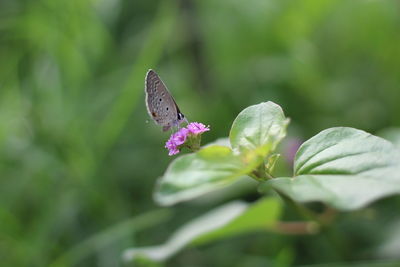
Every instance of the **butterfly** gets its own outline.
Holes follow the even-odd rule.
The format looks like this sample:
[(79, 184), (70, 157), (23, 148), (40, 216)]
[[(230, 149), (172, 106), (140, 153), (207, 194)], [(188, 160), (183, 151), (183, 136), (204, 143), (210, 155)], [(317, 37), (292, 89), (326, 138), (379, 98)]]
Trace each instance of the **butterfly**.
[(147, 73), (145, 79), (145, 84), (146, 104), (147, 110), (151, 118), (159, 125), (163, 126), (163, 131), (167, 131), (172, 127), (178, 127), (184, 121), (188, 122), (185, 117), (181, 112), (174, 99), (161, 79), (156, 72), (150, 69)]

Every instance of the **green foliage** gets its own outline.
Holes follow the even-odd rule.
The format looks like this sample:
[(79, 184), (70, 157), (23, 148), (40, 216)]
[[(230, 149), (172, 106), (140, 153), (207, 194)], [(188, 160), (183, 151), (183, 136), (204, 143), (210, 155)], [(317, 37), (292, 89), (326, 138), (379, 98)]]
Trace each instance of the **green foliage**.
[(339, 209), (346, 210), (358, 209), (379, 198), (400, 192), (400, 150), (386, 140), (356, 129), (340, 127), (325, 130), (305, 142), (297, 152), (294, 164), (294, 178), (277, 178), (267, 182), (274, 188), (286, 194), (297, 201), (302, 202), (320, 200)]
[(222, 238), (254, 231), (261, 231), (270, 230), (274, 227), (280, 216), (281, 208), (279, 201), (273, 198), (265, 198), (251, 205), (244, 202), (237, 201), (226, 204), (211, 211), (199, 217), (180, 227), (164, 244), (152, 247), (138, 248), (134, 248), (124, 251), (124, 260), (131, 261), (139, 257), (144, 257), (156, 261), (164, 261), (174, 255), (185, 246), (193, 243), (197, 245), (214, 241)]
[[(215, 145), (207, 147), (194, 154), (183, 156), (173, 161), (165, 174), (159, 182), (159, 186), (156, 190), (156, 199), (162, 204), (166, 205), (193, 198), (210, 191), (231, 184), (243, 175), (247, 174), (264, 183), (264, 187), (269, 189), (270, 185), (277, 190), (300, 202), (306, 202), (319, 200), (343, 210), (358, 209), (379, 198), (400, 192), (400, 150), (388, 141), (356, 129), (343, 127), (332, 128), (323, 131), (302, 144), (296, 154), (294, 165), (294, 178), (277, 178), (265, 181), (271, 174), (271, 169), (264, 166), (274, 166), (277, 156), (268, 157), (285, 135), (288, 122), (279, 106), (271, 102), (267, 102), (247, 108), (238, 115), (233, 124), (230, 134), (231, 147), (239, 152), (235, 154), (228, 147)], [(272, 161), (264, 165), (264, 157)]]
[[(380, 198), (400, 192), (400, 150), (390, 142), (357, 129), (345, 127), (338, 127), (325, 130), (303, 143), (297, 151), (294, 161), (294, 176), (290, 178), (281, 177), (272, 178), (272, 169), (279, 157), (275, 154), (270, 155), (285, 135), (289, 120), (285, 118), (282, 110), (276, 103), (268, 102), (249, 107), (242, 111), (235, 120), (230, 131), (230, 142), (233, 150), (226, 146), (210, 145), (195, 153), (180, 157), (173, 161), (165, 174), (160, 180), (154, 197), (162, 204), (167, 205), (194, 198), (232, 183), (241, 176), (246, 174), (260, 181), (262, 190), (267, 192), (272, 188), (294, 201), (300, 202), (321, 201), (340, 210), (353, 210), (361, 208)], [(264, 213), (272, 207), (257, 204), (242, 216), (226, 226), (227, 222), (218, 222), (219, 213), (224, 213), (225, 219), (230, 220), (229, 212), (219, 211), (215, 214), (202, 217), (184, 227), (164, 245), (155, 247), (130, 249), (125, 254), (126, 259), (131, 260), (142, 254), (156, 261), (164, 261), (194, 239), (211, 240), (217, 237), (228, 236), (267, 225), (271, 218)], [(302, 207), (298, 207), (309, 220), (315, 216)]]
[(272, 102), (266, 102), (268, 103), (263, 103), (249, 107), (242, 111), (237, 117), (233, 123), (229, 136), (231, 144), (233, 150), (237, 150), (244, 153), (251, 151), (257, 152), (261, 157), (264, 157), (272, 151), (274, 151), (277, 145), (286, 134), (286, 128), (289, 121), (285, 117), (281, 108), (281, 107)]
[[(282, 109), (276, 103), (268, 102), (252, 106), (241, 112), (233, 123), (230, 134), (230, 139), (232, 150), (225, 146), (212, 145), (205, 148), (196, 153), (179, 157), (173, 161), (162, 178), (159, 181), (155, 194), (155, 198), (160, 204), (167, 205), (173, 204), (180, 201), (191, 199), (210, 191), (218, 189), (223, 186), (226, 186), (238, 180), (241, 176), (252, 173), (259, 167), (265, 169), (264, 163), (263, 159), (274, 150), (279, 142), (286, 134), (286, 128), (288, 121), (284, 116)], [(233, 152), (237, 149), (237, 153)]]
[[(256, 182), (274, 177), (291, 177), (294, 146), (326, 128), (342, 125), (358, 128), (382, 137), (396, 144), (400, 122), (400, 66), (399, 3), (395, 1), (332, 0), (328, 1), (254, 0), (248, 1), (212, 0), (165, 1), (1, 0), (0, 8), (0, 266), (125, 266), (120, 256), (126, 248), (157, 244), (168, 239), (169, 233), (187, 221), (234, 199), (250, 202), (260, 197), (256, 190)], [(363, 266), (398, 260), (399, 236), (398, 229), (400, 198), (397, 194), (370, 202), (367, 206), (344, 213), (314, 203), (292, 203), (282, 194), (284, 201), (278, 223), (292, 227), (240, 235), (240, 239), (226, 238), (186, 248), (166, 262), (167, 266), (280, 266), (340, 263)], [(211, 125), (211, 130), (203, 138), (206, 143), (227, 134), (236, 115), (247, 106), (270, 100), (280, 104), (291, 121), (287, 138), (263, 159), (263, 151), (243, 151), (232, 156), (244, 166), (251, 166), (245, 173), (258, 180), (241, 178), (223, 179), (207, 196), (160, 210), (152, 197), (156, 177), (162, 176), (170, 160), (163, 146), (168, 136), (148, 120), (143, 97), (143, 78), (149, 67), (160, 74), (188, 119)], [(299, 231), (311, 223), (322, 227), (320, 232)], [(272, 183), (266, 182), (267, 194), (275, 195)], [(230, 147), (229, 142), (220, 141), (216, 145)]]
[(166, 205), (173, 204), (179, 201), (190, 199), (234, 182), (242, 175), (245, 165), (241, 162), (239, 157), (234, 155), (230, 149), (226, 147), (213, 145), (203, 149), (195, 154), (182, 156), (173, 161), (158, 184), (155, 195), (155, 199), (161, 204)]
[(231, 221), (222, 227), (196, 238), (194, 242), (196, 244), (203, 244), (207, 242), (215, 241), (219, 239), (255, 231), (269, 231), (273, 229), (277, 223), (280, 217), (282, 209), (282, 206), (279, 200), (275, 198), (264, 198), (252, 204), (247, 206), (247, 209), (239, 216), (235, 218)]
[(377, 199), (396, 193), (400, 193), (400, 150), (390, 142), (357, 129), (342, 127), (328, 129), (323, 131), (302, 144), (296, 154), (294, 165), (294, 178), (276, 178), (266, 181), (271, 175), (271, 170), (277, 159), (276, 155), (269, 157), (286, 133), (286, 127), (288, 122), (279, 106), (271, 102), (267, 102), (247, 108), (238, 115), (233, 124), (230, 134), (231, 145), (235, 153), (227, 147), (213, 145), (205, 148), (196, 153), (180, 157), (173, 161), (165, 174), (160, 180), (155, 196), (159, 203), (166, 205), (193, 198), (234, 182), (243, 175), (249, 175), (256, 179), (268, 184), (266, 188), (272, 187), (299, 202), (322, 201), (339, 209), (346, 210), (358, 209)]

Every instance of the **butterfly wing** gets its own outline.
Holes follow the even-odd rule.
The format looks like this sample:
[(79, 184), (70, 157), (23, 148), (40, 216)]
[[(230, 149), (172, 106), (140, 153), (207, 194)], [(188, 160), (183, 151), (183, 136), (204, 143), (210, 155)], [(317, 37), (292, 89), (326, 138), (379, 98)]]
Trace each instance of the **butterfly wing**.
[(178, 124), (178, 108), (172, 96), (169, 92), (165, 85), (157, 74), (157, 73), (150, 69), (147, 73), (145, 80), (146, 103), (147, 109), (149, 114), (157, 124), (163, 126), (163, 131), (168, 130), (172, 126)]

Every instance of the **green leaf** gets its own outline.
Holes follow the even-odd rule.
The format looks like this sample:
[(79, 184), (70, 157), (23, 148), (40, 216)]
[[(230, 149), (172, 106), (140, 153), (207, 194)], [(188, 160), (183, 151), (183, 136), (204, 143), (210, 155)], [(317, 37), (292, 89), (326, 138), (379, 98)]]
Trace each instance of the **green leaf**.
[(208, 192), (228, 185), (234, 182), (243, 175), (248, 172), (250, 167), (244, 165), (239, 156), (233, 154), (230, 148), (223, 146), (212, 145), (202, 149), (196, 153), (182, 156), (176, 159), (171, 163), (163, 177), (160, 178), (156, 188), (154, 197), (157, 202), (162, 205), (171, 205), (181, 201), (191, 199)]
[(259, 155), (264, 157), (275, 149), (276, 145), (283, 139), (286, 134), (286, 130), (289, 120), (285, 118), (284, 114), (280, 106), (270, 101), (248, 107), (239, 114), (233, 123), (229, 137), (233, 149), (241, 152), (252, 151), (256, 151)]
[(184, 225), (175, 232), (164, 244), (156, 246), (136, 248), (129, 249), (124, 252), (123, 257), (127, 262), (139, 257), (144, 257), (156, 261), (163, 261), (169, 258), (178, 252), (187, 245), (192, 244), (196, 245), (214, 241), (223, 238), (252, 231), (263, 231), (270, 230), (280, 217), (281, 211), (281, 206), (279, 200), (275, 198), (265, 198), (251, 205), (244, 202), (236, 201), (226, 204), (211, 211), (203, 215)]
[(240, 216), (236, 218), (223, 227), (216, 230), (210, 232), (199, 237), (193, 242), (196, 244), (201, 244), (219, 239), (230, 236), (241, 234), (252, 231), (272, 229), (280, 216), (281, 212), (281, 203), (275, 198), (265, 198), (249, 206), (246, 211)]
[(266, 162), (266, 167), (265, 165), (266, 170), (269, 174), (273, 174), (272, 173), (275, 167), (275, 165), (278, 159), (279, 159), (281, 155), (279, 154), (271, 154), (273, 155), (269, 156)]
[(272, 187), (299, 202), (322, 201), (344, 211), (360, 208), (379, 198), (400, 192), (400, 150), (388, 141), (357, 129), (341, 127), (324, 130), (304, 143), (297, 152), (294, 165), (295, 174), (294, 178), (278, 178), (267, 181)]

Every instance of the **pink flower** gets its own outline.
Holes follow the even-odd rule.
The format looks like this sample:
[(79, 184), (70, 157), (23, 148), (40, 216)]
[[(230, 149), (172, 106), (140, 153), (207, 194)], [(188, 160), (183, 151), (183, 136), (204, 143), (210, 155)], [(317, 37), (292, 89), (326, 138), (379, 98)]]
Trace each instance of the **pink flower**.
[(169, 149), (169, 151), (168, 155), (171, 156), (179, 153), (180, 151), (176, 148), (172, 148), (174, 149)]
[(180, 129), (175, 133), (172, 134), (169, 139), (164, 146), (169, 150), (169, 155), (171, 156), (179, 153), (180, 149), (183, 145), (187, 147), (193, 151), (199, 149), (200, 145), (200, 137), (197, 137), (202, 133), (210, 130), (208, 126), (207, 128), (204, 124), (196, 122), (191, 122), (193, 123), (188, 124), (186, 128), (185, 127)]
[(197, 135), (210, 130), (208, 126), (207, 128), (204, 124), (196, 122), (193, 122), (187, 125), (187, 129), (188, 129), (190, 133)]
[(173, 137), (172, 135), (171, 138), (167, 141), (165, 146), (169, 151), (169, 156), (175, 155), (175, 154), (179, 153), (178, 146), (175, 142), (172, 137)]
[(181, 151), (177, 148), (181, 145), (184, 144), (188, 136), (189, 132), (186, 128), (182, 128), (177, 132), (172, 134), (169, 139), (166, 143), (165, 147), (169, 150), (169, 155), (171, 156), (179, 153)]
[(172, 139), (171, 137), (166, 143), (165, 147), (170, 150), (172, 150), (176, 149), (177, 145), (175, 143)]
[(171, 136), (171, 137), (175, 144), (179, 146), (185, 142), (187, 137), (188, 137), (189, 131), (189, 130), (185, 128), (181, 128), (180, 130)]

